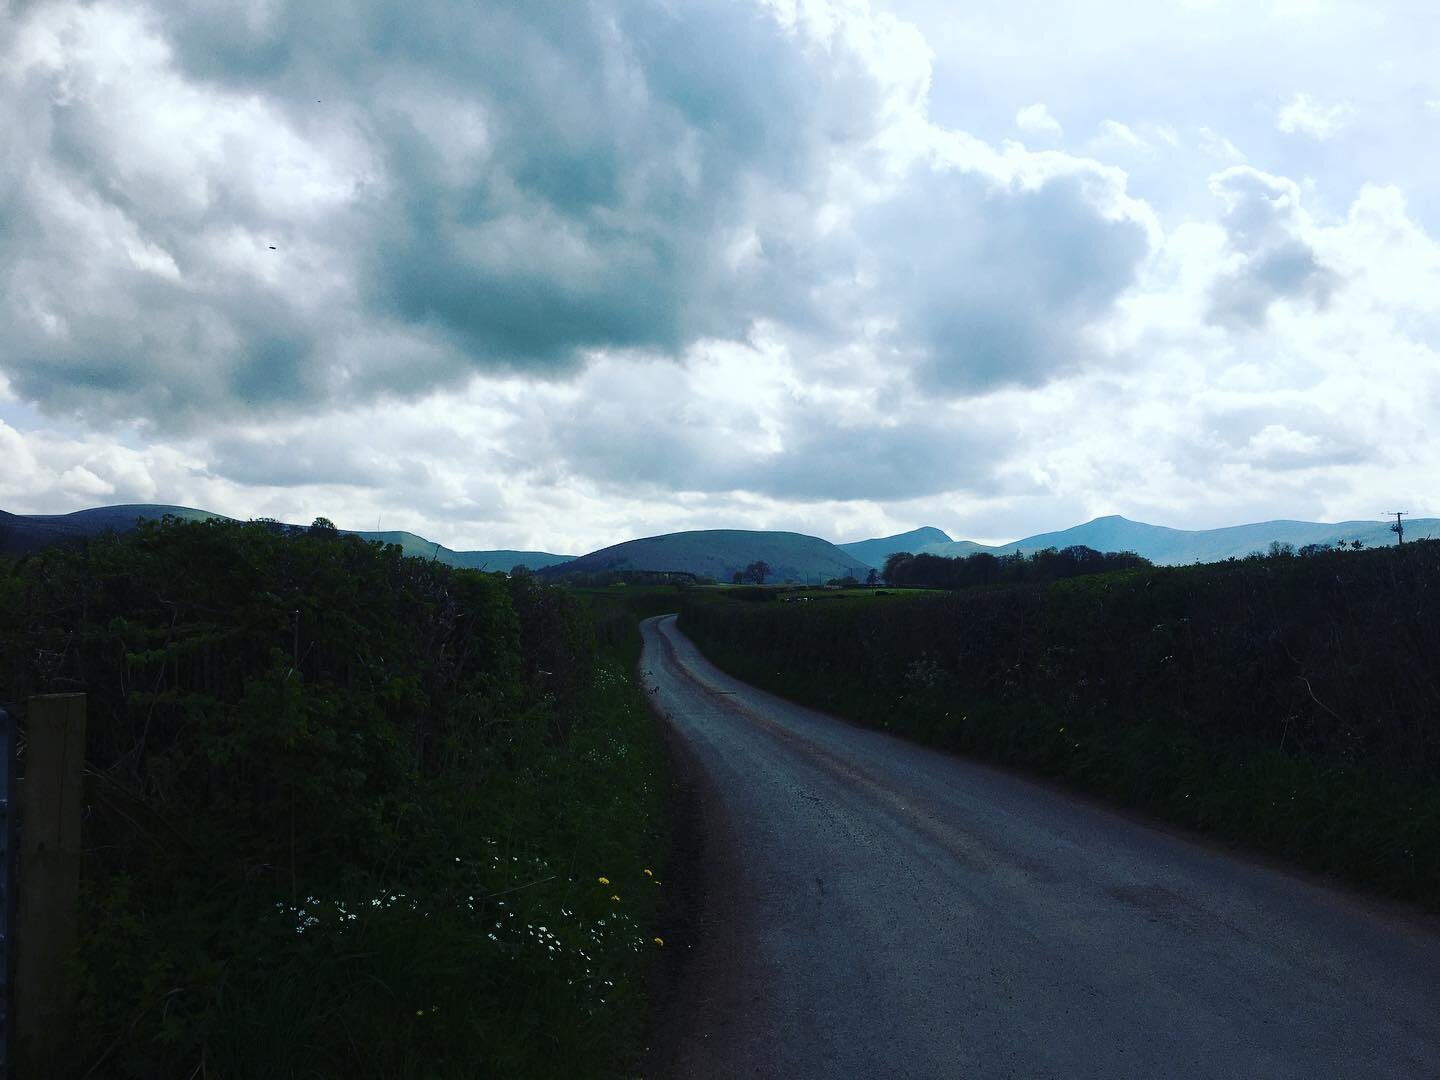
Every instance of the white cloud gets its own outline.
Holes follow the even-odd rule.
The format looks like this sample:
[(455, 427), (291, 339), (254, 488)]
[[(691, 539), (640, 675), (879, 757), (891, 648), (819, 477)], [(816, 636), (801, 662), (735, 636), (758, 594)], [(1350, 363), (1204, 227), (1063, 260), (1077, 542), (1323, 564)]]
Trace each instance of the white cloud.
[(1036, 103), (1021, 108), (1015, 115), (1015, 125), (1020, 131), (1058, 139), (1063, 137), (1063, 129), (1061, 124), (1051, 113), (1044, 103)]
[(1350, 102), (1342, 100), (1331, 104), (1326, 104), (1304, 93), (1297, 92), (1287, 105), (1281, 108), (1276, 117), (1276, 126), (1279, 131), (1288, 134), (1301, 134), (1320, 141), (1326, 141), (1333, 138), (1353, 123), (1356, 116), (1356, 109)]
[(1199, 129), (1199, 144), (1202, 151), (1209, 156), (1231, 162), (1243, 163), (1247, 161), (1246, 155), (1229, 139), (1208, 127), (1202, 125)]
[[(1314, 162), (1315, 146), (1355, 118), (1351, 101), (1412, 100), (1425, 57), (1407, 59), (1408, 34), (1387, 45), (1398, 71), (1363, 86), (1339, 66), (1326, 103), (1296, 94), (1286, 128), (1252, 103), (1282, 100), (1305, 81), (1277, 45), (1299, 34), (1317, 57), (1360, 49), (1370, 24), (1345, 10), (1276, 27), (1225, 5), (1070, 16), (1036, 0), (974, 5), (960, 36), (947, 3), (931, 37), (863, 2), (597, 4), (594, 22), (536, 5), (486, 5), (452, 21), (421, 12), (397, 42), (357, 4), (337, 36), (324, 6), (50, 0), (0, 29), (0, 109), (14, 152), (0, 157), (0, 211), (10, 223), (0, 271), (0, 506), (21, 511), (67, 510), (97, 502), (165, 501), (302, 522), (322, 513), (351, 528), (410, 528), (454, 545), (582, 550), (643, 533), (690, 527), (780, 527), (850, 538), (930, 523), (983, 539), (1008, 539), (1109, 511), (1198, 526), (1262, 516), (1356, 516), (1383, 494), (1424, 509), (1440, 432), (1440, 256), (1426, 158), (1412, 147)], [(1082, 156), (1004, 141), (1017, 130), (1039, 141), (1064, 134), (1043, 101), (1062, 102), (1071, 131), (1096, 131)], [(1056, 20), (1055, 46), (1015, 35), (1025, 15)]]
[(1098, 127), (1096, 136), (1092, 138), (1089, 145), (1092, 152), (1102, 155), (1117, 154), (1127, 155), (1131, 154), (1148, 155), (1154, 151), (1152, 145), (1127, 124), (1107, 118)]

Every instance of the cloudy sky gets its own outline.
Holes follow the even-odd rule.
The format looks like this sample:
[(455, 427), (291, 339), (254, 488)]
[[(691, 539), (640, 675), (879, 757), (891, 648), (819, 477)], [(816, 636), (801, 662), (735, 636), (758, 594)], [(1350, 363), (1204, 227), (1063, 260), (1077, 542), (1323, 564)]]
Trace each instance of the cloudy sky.
[(1440, 67), (1440, 12), (1430, 0), (970, 0), (432, 0), (404, 6), (370, 0), (0, 0), (0, 509), (47, 513), (117, 502), (166, 502), (304, 522), (323, 513), (347, 528), (408, 528), (460, 548), (515, 547), (571, 552), (682, 527), (787, 528), (847, 541), (932, 523), (959, 537), (1002, 541), (1111, 512), (1185, 528), (1281, 517), (1329, 519), (1440, 511)]

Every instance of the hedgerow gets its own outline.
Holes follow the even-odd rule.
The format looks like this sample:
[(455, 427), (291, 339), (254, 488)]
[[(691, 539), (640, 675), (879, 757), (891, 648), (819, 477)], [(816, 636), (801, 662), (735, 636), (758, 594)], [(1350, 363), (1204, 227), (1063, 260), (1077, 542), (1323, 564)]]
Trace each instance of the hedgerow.
[(717, 663), (738, 676), (800, 701), (920, 740), (1060, 777), (1100, 794), (1387, 891), (1440, 906), (1440, 542), (1422, 541), (1391, 549), (1257, 557), (1208, 565), (1143, 569), (1032, 586), (971, 589), (915, 597), (808, 604), (745, 604), (691, 593), (681, 611), (680, 627)]
[(287, 1077), (623, 1076), (639, 1052), (664, 838), (655, 729), (622, 653), (598, 649), (589, 617), (573, 596), (530, 580), (456, 570), (324, 529), (291, 536), (260, 524), (164, 522), (0, 566), (4, 693), (21, 709), (31, 693), (76, 689), (88, 693), (81, 945), (72, 965), (78, 1030), (67, 1062), (46, 1063), (45, 1075)]

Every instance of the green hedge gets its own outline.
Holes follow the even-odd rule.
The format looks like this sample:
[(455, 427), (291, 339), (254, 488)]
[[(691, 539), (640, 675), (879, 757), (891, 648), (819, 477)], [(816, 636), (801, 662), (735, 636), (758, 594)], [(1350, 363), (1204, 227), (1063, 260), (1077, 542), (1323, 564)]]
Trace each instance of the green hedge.
[(71, 1059), (46, 1075), (286, 1077), (356, 1076), (625, 1075), (637, 1054), (647, 1013), (643, 987), (654, 949), (647, 932), (659, 899), (653, 868), (664, 857), (659, 753), (651, 720), (624, 656), (598, 649), (590, 618), (572, 596), (529, 580), (456, 570), (332, 532), (285, 536), (258, 524), (168, 522), (0, 566), (4, 693), (21, 707), (30, 693), (81, 689), (89, 694), (81, 952), (74, 959), (79, 1028)]
[(681, 627), (721, 667), (788, 697), (927, 742), (1030, 768), (1197, 828), (1280, 853), (1366, 885), (1440, 906), (1440, 556), (1440, 542), (1420, 542), (1397, 549), (1259, 558), (1095, 576), (1043, 586), (987, 589), (849, 604), (744, 605), (715, 598), (691, 599), (682, 610)]

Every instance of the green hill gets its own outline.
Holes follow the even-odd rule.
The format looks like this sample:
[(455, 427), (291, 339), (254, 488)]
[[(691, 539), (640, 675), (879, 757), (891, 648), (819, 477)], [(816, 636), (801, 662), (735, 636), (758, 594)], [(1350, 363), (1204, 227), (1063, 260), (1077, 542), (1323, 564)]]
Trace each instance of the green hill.
[(339, 530), (343, 533), (364, 539), (399, 545), (407, 556), (432, 559), (453, 567), (508, 572), (516, 566), (523, 566), (533, 571), (570, 561), (573, 557), (542, 552), (505, 549), (457, 551), (413, 533), (405, 531), (367, 531)]
[(87, 509), (61, 515), (17, 515), (0, 511), (0, 555), (21, 555), (108, 531), (126, 532), (134, 528), (140, 519), (158, 520), (168, 514), (185, 520), (202, 520), (225, 516), (194, 508), (160, 504), (122, 504)]
[[(0, 511), (0, 555), (21, 555), (109, 531), (123, 533), (135, 528), (139, 520), (157, 520), (168, 515), (186, 520), (233, 519), (210, 511), (165, 504), (124, 504), (87, 509), (63, 515), (17, 515)], [(406, 555), (434, 559), (449, 566), (507, 572), (519, 564), (534, 570), (568, 561), (572, 556), (508, 549), (455, 551), (411, 532), (339, 530), (345, 534), (400, 546)], [(284, 525), (285, 529), (303, 529), (302, 525)]]
[(897, 552), (916, 553), (932, 545), (954, 543), (948, 534), (935, 527), (922, 527), (911, 531), (885, 537), (839, 544), (840, 548), (867, 565), (878, 569), (883, 568), (885, 560), (890, 554)]
[(770, 565), (770, 580), (778, 582), (820, 582), (849, 575), (863, 578), (871, 568), (845, 551), (820, 538), (789, 532), (737, 530), (694, 530), (632, 540), (584, 555), (560, 567), (551, 567), (543, 576), (556, 577), (571, 573), (601, 573), (609, 571), (660, 571), (683, 572), (727, 582), (752, 562), (762, 561)]

